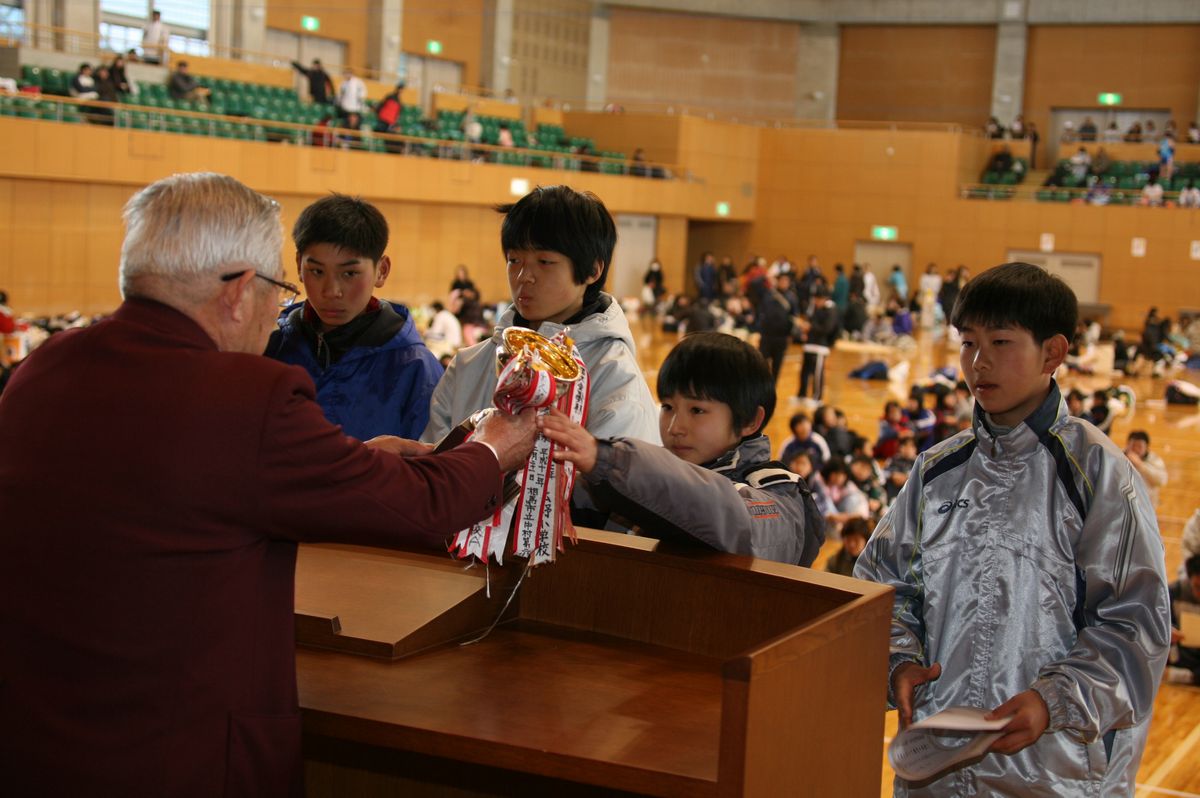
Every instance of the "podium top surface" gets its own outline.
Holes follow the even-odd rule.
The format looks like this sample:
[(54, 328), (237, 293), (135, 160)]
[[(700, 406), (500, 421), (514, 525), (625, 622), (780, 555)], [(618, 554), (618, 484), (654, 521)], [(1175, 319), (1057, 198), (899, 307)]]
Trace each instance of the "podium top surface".
[(447, 646), (394, 662), (302, 648), (296, 653), (300, 698), (307, 731), (427, 754), (652, 794), (702, 796), (715, 794), (720, 731), (722, 684), (719, 660), (638, 643), (523, 621), (497, 628), (485, 641), (467, 646)]

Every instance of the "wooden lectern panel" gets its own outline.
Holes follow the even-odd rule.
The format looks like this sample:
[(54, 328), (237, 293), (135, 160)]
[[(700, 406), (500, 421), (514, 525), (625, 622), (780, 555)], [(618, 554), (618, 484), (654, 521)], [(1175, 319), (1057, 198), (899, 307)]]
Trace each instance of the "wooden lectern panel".
[(352, 640), (372, 631), (400, 660), (300, 648), (296, 656), (310, 795), (502, 796), (517, 795), (636, 795), (727, 798), (870, 795), (879, 789), (891, 590), (877, 585), (759, 560), (580, 530), (580, 540), (551, 565), (528, 572), (506, 619), (481, 642), (458, 646), (466, 630), (489, 625), (504, 603), (521, 566), (492, 570), (492, 598), (483, 597), (482, 568), (467, 572), (444, 558), (342, 547), (306, 547), (297, 579), (297, 606), (304, 606), (303, 634), (331, 637), (335, 617)]

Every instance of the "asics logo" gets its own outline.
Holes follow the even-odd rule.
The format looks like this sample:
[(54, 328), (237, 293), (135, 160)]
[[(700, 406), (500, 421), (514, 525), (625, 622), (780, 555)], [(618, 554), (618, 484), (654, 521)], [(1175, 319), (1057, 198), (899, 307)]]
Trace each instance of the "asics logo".
[(947, 514), (956, 508), (961, 509), (966, 509), (969, 505), (969, 501), (966, 499), (960, 499), (956, 500), (947, 500), (938, 507), (937, 512), (940, 515)]

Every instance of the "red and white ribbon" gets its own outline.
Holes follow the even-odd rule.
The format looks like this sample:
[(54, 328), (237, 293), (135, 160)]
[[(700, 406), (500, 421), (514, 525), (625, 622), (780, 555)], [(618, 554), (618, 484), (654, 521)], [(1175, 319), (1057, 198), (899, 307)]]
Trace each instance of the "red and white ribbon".
[[(460, 558), (474, 557), (486, 561), (489, 556), (501, 564), (511, 529), (513, 539), (512, 552), (519, 557), (530, 558), (533, 565), (551, 562), (562, 548), (564, 535), (574, 540), (574, 530), (570, 518), (570, 501), (575, 478), (575, 469), (572, 463), (557, 463), (553, 460), (554, 444), (539, 433), (532, 453), (523, 470), (515, 475), (521, 488), (517, 495), (489, 517), (459, 532), (450, 549)], [(553, 404), (579, 424), (585, 425), (588, 411), (589, 376), (577, 348), (571, 343), (571, 356), (580, 368), (582, 376), (557, 398), (555, 377), (540, 364), (536, 351), (528, 349), (516, 354), (500, 373), (493, 399), (497, 410), (512, 414), (531, 407), (543, 412)], [(568, 340), (563, 332), (551, 341), (564, 346)]]

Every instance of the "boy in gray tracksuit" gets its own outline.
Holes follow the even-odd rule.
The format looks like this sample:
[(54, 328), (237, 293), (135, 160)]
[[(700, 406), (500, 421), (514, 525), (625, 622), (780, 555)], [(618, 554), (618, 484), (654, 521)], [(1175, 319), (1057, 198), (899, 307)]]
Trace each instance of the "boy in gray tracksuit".
[(1090, 422), (1070, 416), (1052, 375), (1064, 359), (1076, 324), (1077, 303), (1069, 287), (1036, 266), (1014, 263), (991, 269), (968, 283), (959, 295), (951, 321), (962, 336), (961, 369), (976, 400), (973, 426), (919, 455), (908, 480), (857, 562), (854, 576), (895, 587), (891, 642), (889, 700), (899, 711), (900, 727), (959, 704), (987, 710), (991, 719), (1008, 718), (1003, 734), (983, 756), (917, 784), (896, 778), (896, 796), (1131, 796), (1170, 642), (1170, 612), (1161, 538), (1143, 481), (1120, 450)]
[(543, 433), (556, 444), (555, 460), (574, 462), (597, 506), (630, 523), (639, 534), (701, 541), (717, 550), (806, 566), (811, 564), (823, 541), (824, 523), (802, 478), (770, 459), (770, 443), (760, 432), (775, 408), (775, 386), (769, 366), (758, 350), (732, 336), (719, 333), (695, 333), (682, 340), (665, 359), (658, 374), (657, 390), (661, 404), (659, 423), (663, 447), (630, 438), (597, 439), (556, 409), (539, 420)]

